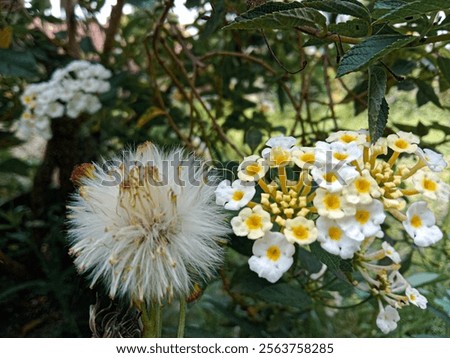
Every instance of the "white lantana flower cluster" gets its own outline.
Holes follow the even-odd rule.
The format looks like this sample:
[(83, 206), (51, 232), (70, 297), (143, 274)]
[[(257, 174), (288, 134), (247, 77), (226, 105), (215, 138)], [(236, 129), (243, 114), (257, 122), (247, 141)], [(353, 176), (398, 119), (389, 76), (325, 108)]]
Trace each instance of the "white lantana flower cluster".
[(48, 140), (52, 137), (51, 128), (50, 124), (51, 120), (65, 116), (75, 119), (83, 113), (93, 114), (101, 108), (101, 104), (97, 95), (106, 92), (110, 90), (110, 84), (108, 80), (111, 76), (111, 72), (101, 65), (82, 60), (78, 60), (72, 62), (64, 68), (56, 70), (49, 81), (35, 84), (29, 84), (25, 89), (20, 99), (25, 108), (19, 120), (14, 124), (13, 128), (18, 138), (26, 140), (35, 135), (38, 135)]
[[(363, 131), (339, 131), (329, 136), (325, 142), (320, 141), (313, 147), (296, 147), (296, 138), (283, 136), (270, 138), (261, 154), (247, 157), (239, 164), (236, 182), (222, 181), (216, 191), (216, 203), (229, 210), (240, 211), (230, 220), (234, 234), (254, 240), (253, 255), (249, 261), (250, 269), (274, 284), (292, 265), (296, 244), (306, 247), (317, 241), (324, 250), (343, 259), (350, 259), (365, 281), (363, 287), (380, 301), (380, 314), (377, 320), (378, 327), (386, 333), (395, 328), (398, 318), (394, 311), (411, 302), (424, 309), (427, 301), (401, 277), (399, 272), (401, 257), (389, 243), (383, 240), (383, 227), (386, 217), (390, 215), (399, 221), (416, 246), (427, 247), (442, 239), (443, 234), (436, 224), (434, 215), (425, 201), (410, 201), (417, 196), (449, 202), (449, 187), (435, 174), (444, 170), (447, 165), (442, 155), (431, 150), (418, 148), (419, 138), (411, 133), (399, 132), (371, 143), (368, 133)], [(408, 166), (400, 162), (403, 156), (414, 156), (415, 164)], [(379, 260), (391, 260), (390, 265), (379, 264)], [(381, 303), (382, 299), (389, 305), (385, 308)]]

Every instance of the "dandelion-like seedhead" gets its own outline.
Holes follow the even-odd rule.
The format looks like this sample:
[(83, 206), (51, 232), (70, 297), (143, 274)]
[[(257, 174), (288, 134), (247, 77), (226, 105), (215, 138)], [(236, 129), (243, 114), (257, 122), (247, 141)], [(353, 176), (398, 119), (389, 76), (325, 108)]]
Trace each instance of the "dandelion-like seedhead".
[(108, 80), (111, 76), (111, 72), (101, 65), (82, 60), (77, 60), (70, 63), (64, 68), (56, 70), (49, 81), (40, 83), (27, 85), (21, 97), (21, 101), (24, 107), (24, 111), (19, 120), (15, 122), (13, 128), (18, 138), (26, 140), (36, 134), (48, 140), (52, 137), (50, 124), (52, 119), (66, 116), (70, 118), (76, 118), (83, 113), (93, 114), (101, 108), (101, 104), (97, 95), (106, 92), (110, 90), (110, 84)]
[[(81, 184), (68, 207), (69, 231), (71, 246), (70, 252), (75, 258), (74, 262), (80, 272), (87, 272), (93, 286), (100, 281), (105, 285), (111, 297), (124, 297), (136, 302), (162, 302), (177, 297), (187, 297), (194, 283), (206, 280), (213, 275), (222, 258), (220, 240), (228, 231), (223, 212), (214, 202), (215, 180), (214, 176), (206, 176), (204, 167), (195, 163), (203, 163), (185, 155), (180, 148), (165, 154), (151, 143), (145, 143), (134, 151), (126, 153), (126, 160), (114, 170), (106, 171), (96, 164), (84, 168), (82, 178), (77, 181)], [(118, 185), (110, 185), (117, 180), (117, 172), (124, 174)], [(120, 163), (121, 159), (115, 158), (112, 163)], [(191, 174), (198, 180), (192, 181)]]
[[(425, 310), (427, 300), (403, 278), (399, 271), (401, 264), (401, 256), (390, 243), (384, 240), (384, 222), (389, 215), (398, 221), (398, 228), (409, 236), (409, 243), (421, 247), (430, 246), (442, 239), (443, 235), (436, 223), (434, 214), (423, 199), (438, 200), (443, 204), (449, 201), (449, 187), (437, 176), (447, 165), (442, 155), (429, 149), (420, 149), (420, 139), (412, 133), (400, 132), (379, 139), (372, 144), (367, 131), (340, 131), (330, 135), (325, 142), (318, 141), (314, 147), (297, 147), (294, 137), (273, 137), (268, 140), (261, 154), (247, 157), (239, 164), (236, 182), (223, 181), (216, 191), (217, 204), (238, 212), (230, 221), (235, 234), (253, 240), (253, 255), (249, 260), (249, 268), (272, 283), (280, 279), (293, 263), (292, 257), (295, 243), (305, 247), (317, 241), (324, 250), (343, 259), (351, 260), (357, 278), (352, 283), (378, 299), (380, 309), (376, 324), (385, 334), (395, 329), (400, 318), (397, 310), (411, 303)], [(416, 162), (412, 165), (402, 164), (404, 157), (412, 157)]]

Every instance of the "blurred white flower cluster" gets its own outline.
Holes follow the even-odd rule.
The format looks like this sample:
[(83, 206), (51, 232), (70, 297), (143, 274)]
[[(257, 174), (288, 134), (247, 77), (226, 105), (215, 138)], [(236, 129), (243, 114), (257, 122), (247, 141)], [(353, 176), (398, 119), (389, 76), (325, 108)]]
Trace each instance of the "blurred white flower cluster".
[(28, 85), (21, 96), (21, 101), (25, 108), (19, 120), (15, 122), (13, 128), (18, 138), (25, 140), (36, 135), (48, 140), (52, 137), (50, 121), (64, 116), (75, 119), (83, 113), (93, 114), (102, 107), (97, 94), (106, 92), (110, 90), (110, 84), (108, 80), (112, 73), (101, 65), (82, 60), (78, 60), (70, 63), (64, 68), (56, 70), (49, 81)]
[[(427, 247), (442, 239), (443, 234), (436, 224), (434, 213), (429, 209), (425, 201), (414, 201), (415, 197), (449, 202), (449, 187), (435, 173), (443, 171), (447, 165), (442, 155), (431, 150), (418, 148), (419, 138), (411, 133), (399, 132), (371, 143), (368, 131), (339, 131), (329, 136), (325, 142), (320, 141), (313, 147), (295, 147), (296, 139), (292, 137), (276, 137), (270, 138), (260, 156), (254, 155), (244, 158), (238, 169), (238, 180), (221, 182), (216, 191), (216, 203), (230, 210), (241, 210), (230, 222), (235, 234), (255, 241), (253, 247), (253, 255), (249, 260), (250, 269), (274, 284), (291, 267), (296, 244), (304, 247), (317, 241), (324, 250), (343, 259), (351, 259), (353, 267), (361, 279), (358, 286), (377, 298), (380, 305), (380, 313), (376, 323), (385, 334), (394, 329), (399, 318), (396, 310), (410, 303), (426, 309), (426, 299), (410, 286), (399, 272), (401, 260), (399, 253), (384, 239), (383, 225), (388, 214), (399, 221), (398, 227), (404, 229), (417, 247)], [(406, 155), (416, 161), (413, 165), (402, 164), (402, 160)], [(382, 300), (388, 304), (388, 308), (383, 307)]]

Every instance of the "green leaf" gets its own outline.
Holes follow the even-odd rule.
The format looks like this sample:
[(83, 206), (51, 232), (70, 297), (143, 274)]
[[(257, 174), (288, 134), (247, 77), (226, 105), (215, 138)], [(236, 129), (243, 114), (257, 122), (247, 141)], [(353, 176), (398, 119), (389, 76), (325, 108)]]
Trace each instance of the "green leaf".
[(318, 242), (314, 242), (314, 243), (310, 245), (311, 251), (321, 262), (327, 265), (328, 269), (336, 275), (340, 279), (348, 283), (350, 283), (345, 273), (349, 273), (353, 271), (351, 260), (344, 260), (337, 256), (329, 253), (321, 248), (320, 244)]
[(450, 84), (450, 59), (445, 57), (439, 56), (437, 60), (437, 63), (442, 75), (449, 84)]
[(331, 32), (336, 33), (342, 36), (363, 37), (367, 35), (369, 30), (368, 23), (360, 19), (354, 19), (349, 21), (335, 24), (330, 24), (329, 29)]
[(256, 297), (261, 299), (269, 303), (279, 304), (283, 306), (287, 306), (304, 309), (311, 305), (311, 300), (307, 293), (299, 286), (294, 287), (286, 283), (280, 283), (278, 284), (271, 285), (263, 289), (256, 293)]
[[(430, 101), (437, 106), (437, 107), (442, 108), (440, 101), (433, 88), (431, 84), (422, 80), (416, 79), (415, 82), (419, 90), (417, 94), (417, 98), (421, 98), (421, 101), (418, 101), (421, 105), (426, 103)], [(424, 103), (422, 102), (425, 101)]]
[(271, 285), (271, 283), (264, 279), (258, 277), (256, 273), (250, 270), (247, 264), (238, 268), (234, 273), (230, 283), (230, 288), (236, 293), (248, 295), (255, 294), (258, 292)]
[(364, 41), (352, 47), (343, 57), (339, 65), (337, 73), (337, 77), (340, 77), (351, 72), (357, 71), (365, 68), (374, 62), (380, 59), (387, 54), (412, 42), (416, 38), (412, 36), (392, 35), (376, 35), (370, 37)]
[(37, 63), (34, 56), (29, 52), (6, 49), (0, 49), (0, 74), (12, 76), (17, 77), (23, 77), (28, 78), (36, 76), (38, 74)]
[(403, 22), (412, 20), (425, 14), (429, 12), (435, 12), (443, 10), (448, 10), (450, 7), (450, 0), (419, 0), (417, 1), (409, 2), (402, 5), (393, 9), (387, 13), (378, 18), (377, 22)]
[(431, 272), (419, 272), (407, 277), (407, 280), (411, 285), (412, 286), (416, 288), (433, 282), (439, 279), (440, 277), (441, 276), (437, 273)]
[(302, 2), (305, 6), (315, 8), (315, 9), (332, 13), (349, 15), (366, 20), (368, 22), (370, 22), (370, 14), (368, 9), (361, 3), (357, 1), (351, 0), (315, 0), (311, 1), (306, 1)]
[(261, 143), (263, 136), (262, 132), (259, 129), (255, 128), (250, 128), (245, 134), (245, 142), (250, 148), (253, 153), (256, 149)]
[(28, 176), (29, 174), (29, 166), (23, 161), (16, 158), (10, 158), (0, 162), (0, 172), (3, 173), (12, 173), (17, 174), (23, 176)]
[(369, 131), (372, 143), (376, 142), (382, 135), (386, 126), (388, 111), (387, 103), (384, 97), (386, 89), (387, 78), (385, 70), (383, 67), (376, 65), (369, 67), (368, 103), (368, 119)]
[(298, 247), (296, 251), (297, 256), (299, 264), (303, 267), (310, 273), (315, 273), (319, 272), (322, 267), (322, 264), (315, 255), (305, 249), (301, 247)]
[(289, 29), (298, 26), (309, 26), (324, 31), (326, 28), (326, 17), (316, 10), (311, 8), (304, 8), (302, 4), (295, 2), (286, 4), (280, 3), (267, 3), (259, 7), (257, 7), (247, 12), (236, 18), (234, 22), (224, 27), (223, 29)]

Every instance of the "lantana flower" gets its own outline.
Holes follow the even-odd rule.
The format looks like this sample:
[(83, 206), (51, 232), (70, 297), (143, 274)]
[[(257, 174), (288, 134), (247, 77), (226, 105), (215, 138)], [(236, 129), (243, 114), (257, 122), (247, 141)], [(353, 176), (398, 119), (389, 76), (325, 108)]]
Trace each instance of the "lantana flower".
[(402, 222), (406, 231), (414, 241), (417, 246), (428, 247), (442, 239), (443, 234), (439, 228), (435, 224), (436, 220), (432, 211), (427, 208), (427, 204), (423, 201), (412, 203), (406, 213), (406, 220)]
[(315, 226), (314, 221), (307, 219), (303, 217), (298, 217), (286, 220), (284, 233), (287, 240), (291, 243), (297, 243), (300, 245), (304, 245), (309, 244), (313, 242), (317, 239), (318, 231)]
[(406, 289), (405, 293), (408, 298), (408, 301), (418, 307), (422, 309), (426, 309), (427, 307), (428, 300), (424, 296), (420, 294), (418, 290), (409, 286)]
[(387, 141), (388, 147), (392, 149), (394, 152), (401, 153), (415, 153), (418, 147), (417, 144), (420, 142), (419, 137), (411, 133), (400, 131), (395, 134), (392, 134), (387, 137)]
[(393, 262), (398, 264), (399, 263), (401, 262), (401, 258), (399, 253), (388, 243), (384, 241), (382, 244), (382, 248), (386, 257), (390, 258)]
[(348, 144), (352, 143), (359, 144), (357, 145), (366, 143), (366, 134), (364, 133), (359, 132), (355, 131), (337, 131), (337, 132), (330, 134), (328, 138), (325, 140), (328, 142), (340, 142), (344, 144)]
[(293, 137), (278, 136), (280, 137), (271, 137), (266, 143), (269, 148), (265, 148), (262, 152), (262, 156), (268, 161), (270, 166), (275, 167), (286, 166), (291, 162), (292, 148), (296, 144), (296, 139)]
[(259, 277), (267, 279), (269, 282), (273, 283), (277, 282), (286, 271), (292, 266), (295, 249), (294, 245), (288, 242), (284, 236), (284, 235), (278, 232), (267, 232), (264, 237), (254, 242), (252, 250), (253, 254), (248, 261), (250, 269), (258, 274)]
[(240, 180), (236, 180), (231, 184), (229, 180), (225, 180), (220, 182), (215, 192), (216, 196), (216, 204), (220, 205), (224, 205), (224, 208), (228, 210), (238, 210), (248, 204), (254, 196), (256, 191), (255, 188), (254, 183), (248, 182), (244, 182)]
[(397, 323), (400, 319), (400, 317), (397, 310), (391, 306), (387, 306), (385, 309), (380, 302), (380, 310), (376, 320), (376, 323), (379, 329), (385, 334), (387, 334), (397, 328)]
[(262, 158), (256, 155), (245, 157), (241, 164), (239, 165), (238, 170), (238, 178), (244, 181), (257, 181), (265, 176), (266, 173), (269, 168), (266, 161)]
[(343, 194), (348, 202), (354, 204), (368, 204), (372, 202), (374, 198), (379, 198), (381, 194), (379, 187), (377, 183), (370, 174), (370, 172), (365, 168), (353, 181), (343, 188)]
[(331, 219), (338, 219), (342, 218), (347, 215), (354, 215), (356, 211), (355, 206), (347, 202), (344, 196), (339, 192), (328, 192), (326, 189), (318, 188), (313, 202), (315, 207), (316, 207), (319, 215), (328, 217)]
[(331, 254), (338, 255), (343, 259), (349, 259), (353, 257), (355, 252), (359, 250), (361, 243), (358, 241), (351, 238), (342, 230), (337, 221), (322, 216), (317, 219), (318, 239), (317, 239), (320, 243), (322, 248)]
[(422, 161), (426, 164), (431, 171), (436, 172), (442, 172), (448, 165), (446, 161), (444, 159), (443, 155), (432, 150), (426, 148), (422, 150), (421, 148), (417, 148), (417, 152), (416, 152), (420, 159)]
[(350, 184), (358, 175), (358, 173), (354, 167), (345, 164), (343, 165), (336, 165), (332, 167), (327, 164), (322, 165), (314, 166), (311, 171), (312, 176), (315, 182), (322, 188), (326, 189), (330, 192), (337, 192), (342, 190), (346, 186)]
[(435, 173), (427, 171), (422, 170), (414, 175), (412, 178), (414, 184), (414, 188), (420, 192), (423, 196), (432, 200), (440, 200), (444, 202), (448, 202), (450, 194), (450, 189), (449, 185), (443, 182)]
[(253, 208), (245, 208), (240, 211), (238, 216), (232, 218), (231, 223), (234, 233), (238, 236), (246, 236), (250, 239), (258, 239), (264, 236), (265, 233), (271, 229), (273, 225), (270, 219), (270, 214), (263, 209), (261, 205), (257, 205)]
[(340, 163), (338, 162), (350, 163), (361, 158), (362, 154), (361, 150), (355, 142), (348, 143), (336, 142), (330, 143), (318, 141), (316, 145), (316, 153), (317, 161), (325, 163)]
[(386, 216), (383, 205), (379, 200), (374, 200), (369, 204), (359, 204), (355, 206), (356, 213), (353, 215), (346, 216), (339, 220), (339, 224), (349, 237), (360, 242), (366, 238), (379, 235), (381, 231), (381, 224), (385, 221)]

